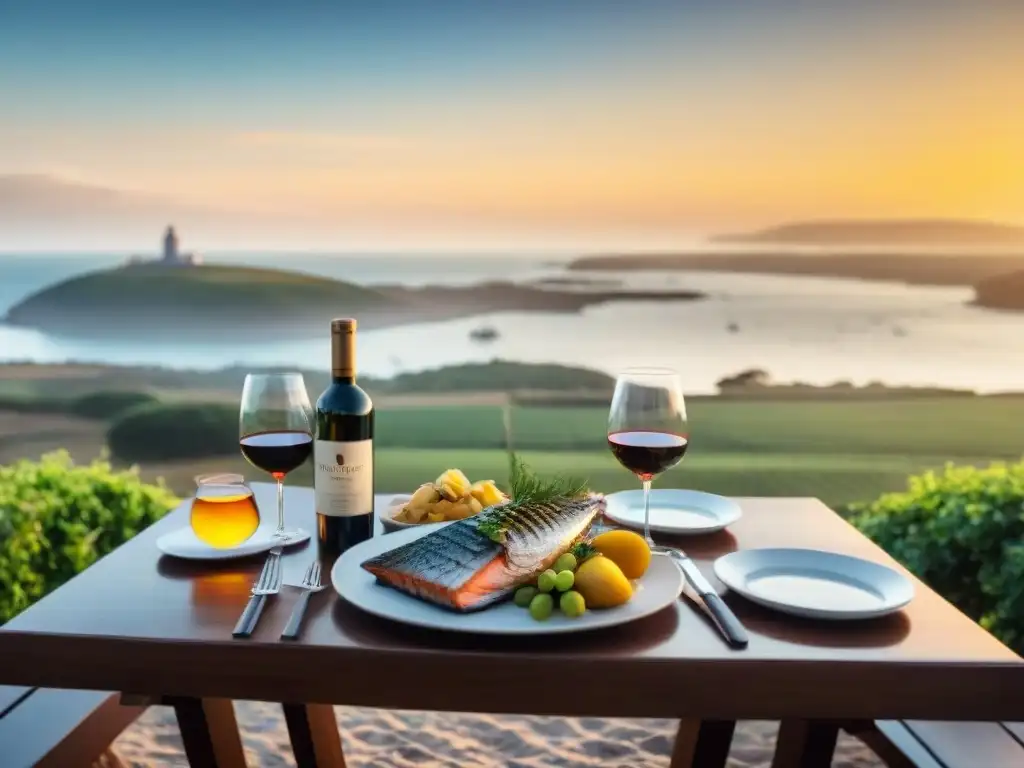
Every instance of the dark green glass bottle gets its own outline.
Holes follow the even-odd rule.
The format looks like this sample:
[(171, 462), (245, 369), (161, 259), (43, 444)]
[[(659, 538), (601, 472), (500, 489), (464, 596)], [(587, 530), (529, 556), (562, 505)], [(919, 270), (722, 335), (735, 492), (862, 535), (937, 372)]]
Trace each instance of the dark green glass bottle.
[(370, 396), (356, 384), (355, 346), (357, 322), (353, 319), (336, 319), (331, 322), (331, 355), (332, 381), (316, 402), (316, 431), (314, 447), (315, 487), (318, 538), (322, 552), (336, 556), (373, 535), (374, 464), (373, 459), (374, 408)]

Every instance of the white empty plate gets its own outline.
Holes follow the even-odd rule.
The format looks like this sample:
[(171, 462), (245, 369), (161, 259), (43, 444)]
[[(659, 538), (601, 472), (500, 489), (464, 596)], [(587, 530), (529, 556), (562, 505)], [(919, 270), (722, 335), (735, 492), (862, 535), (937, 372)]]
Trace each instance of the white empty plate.
[(378, 583), (375, 577), (360, 566), (366, 560), (428, 534), (449, 523), (442, 523), (435, 526), (409, 528), (369, 539), (349, 549), (337, 559), (331, 573), (332, 584), (340, 596), (356, 607), (376, 616), (409, 625), (438, 630), (497, 635), (533, 635), (578, 632), (619, 625), (640, 619), (675, 605), (683, 589), (683, 575), (671, 558), (654, 556), (646, 573), (635, 585), (633, 597), (622, 606), (603, 610), (588, 610), (579, 618), (568, 618), (556, 610), (551, 618), (541, 623), (532, 619), (527, 609), (518, 607), (508, 600), (476, 612), (458, 613), (416, 598), (398, 590)]
[(718, 559), (714, 565), (715, 574), (730, 589), (759, 604), (793, 615), (823, 619), (858, 619), (882, 616), (896, 611), (907, 605), (913, 597), (914, 589), (912, 582), (899, 572), (877, 563), (845, 555), (810, 549), (752, 549), (734, 552)]
[[(650, 500), (650, 531), (668, 534), (704, 534), (719, 531), (738, 520), (743, 514), (738, 502), (726, 497), (698, 491), (677, 489), (652, 489)], [(642, 531), (644, 524), (644, 505), (642, 489), (617, 492), (607, 495), (605, 516), (620, 525)]]
[[(162, 553), (179, 558), (194, 560), (221, 560), (242, 557), (270, 550), (280, 541), (273, 536), (275, 528), (271, 526), (260, 526), (250, 538), (238, 546), (230, 548), (215, 548), (199, 539), (189, 525), (162, 535), (155, 543)], [(285, 542), (286, 547), (306, 541), (310, 535), (307, 531), (300, 531), (300, 535), (293, 537)]]

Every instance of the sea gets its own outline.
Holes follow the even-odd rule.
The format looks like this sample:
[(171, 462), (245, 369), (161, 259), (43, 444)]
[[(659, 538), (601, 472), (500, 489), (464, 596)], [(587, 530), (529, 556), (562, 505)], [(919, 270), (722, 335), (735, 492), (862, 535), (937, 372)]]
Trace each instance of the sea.
[[(407, 254), (363, 255), (229, 253), (205, 255), (208, 263), (242, 264), (297, 270), (363, 284), (446, 285), (469, 286), (499, 279), (517, 282), (580, 277), (620, 283), (623, 288), (651, 290), (695, 289), (709, 294), (707, 300), (668, 302), (627, 301), (591, 307), (577, 314), (510, 312), (361, 332), (358, 353), (361, 373), (388, 376), (460, 363), (499, 359), (584, 366), (612, 373), (633, 365), (673, 366), (680, 372), (686, 392), (714, 393), (718, 379), (751, 368), (762, 368), (778, 381), (824, 385), (839, 381), (962, 388), (983, 392), (1024, 391), (1024, 313), (999, 312), (971, 306), (972, 288), (911, 286), (901, 283), (698, 271), (654, 272), (632, 271), (588, 273), (566, 271), (570, 256), (537, 254)], [(280, 365), (322, 370), (329, 359), (329, 338), (249, 344), (212, 329), (209, 341), (153, 344), (69, 339), (0, 324), (0, 362), (91, 362), (207, 370), (233, 365), (250, 366)], [(116, 266), (124, 255), (0, 255), (0, 316), (26, 295), (73, 275)], [(484, 326), (496, 329), (498, 337), (488, 343), (471, 339), (471, 332)]]

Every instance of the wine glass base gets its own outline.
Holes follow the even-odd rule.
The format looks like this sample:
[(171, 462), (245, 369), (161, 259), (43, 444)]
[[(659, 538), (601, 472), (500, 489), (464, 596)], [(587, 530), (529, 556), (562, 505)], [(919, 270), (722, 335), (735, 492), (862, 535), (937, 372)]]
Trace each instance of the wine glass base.
[(273, 538), (282, 546), (291, 546), (304, 542), (310, 538), (310, 533), (304, 529), (298, 528), (292, 529), (285, 529), (281, 531), (274, 531)]

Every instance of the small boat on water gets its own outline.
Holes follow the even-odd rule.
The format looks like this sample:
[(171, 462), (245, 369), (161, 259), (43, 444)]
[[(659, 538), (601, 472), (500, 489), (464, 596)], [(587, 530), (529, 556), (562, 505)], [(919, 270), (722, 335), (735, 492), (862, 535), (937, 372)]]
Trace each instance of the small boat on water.
[(486, 326), (472, 330), (469, 334), (469, 336), (472, 340), (480, 342), (488, 342), (497, 339), (499, 335), (498, 331), (494, 327)]

